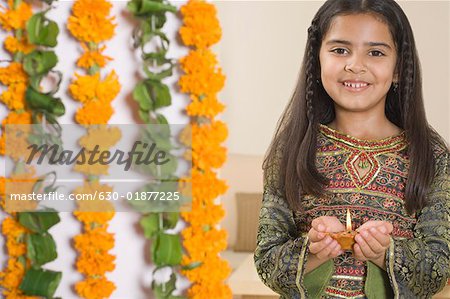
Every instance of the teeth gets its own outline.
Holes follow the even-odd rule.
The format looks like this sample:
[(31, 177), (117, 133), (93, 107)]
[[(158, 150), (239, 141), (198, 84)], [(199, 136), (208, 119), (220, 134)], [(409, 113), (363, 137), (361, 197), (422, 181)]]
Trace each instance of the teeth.
[(357, 88), (359, 88), (364, 87), (368, 85), (367, 83), (352, 83), (344, 82), (344, 85), (348, 87)]

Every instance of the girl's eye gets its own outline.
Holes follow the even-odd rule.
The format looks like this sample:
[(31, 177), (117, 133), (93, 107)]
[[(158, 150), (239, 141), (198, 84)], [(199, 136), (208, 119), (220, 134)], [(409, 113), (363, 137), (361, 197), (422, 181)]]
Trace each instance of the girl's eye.
[(372, 50), (374, 51), (370, 51), (371, 55), (371, 56), (382, 57), (380, 56), (385, 56), (383, 52), (382, 54), (382, 52), (377, 50)]
[(342, 48), (337, 48), (330, 51), (339, 55), (342, 55), (347, 54), (348, 51), (346, 49)]

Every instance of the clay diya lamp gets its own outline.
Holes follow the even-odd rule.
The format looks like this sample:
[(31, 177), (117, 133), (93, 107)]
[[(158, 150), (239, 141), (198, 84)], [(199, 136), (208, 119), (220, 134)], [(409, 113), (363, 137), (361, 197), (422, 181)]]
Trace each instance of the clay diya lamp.
[(352, 230), (352, 226), (351, 217), (349, 210), (347, 209), (346, 230), (342, 232), (330, 233), (328, 234), (339, 243), (342, 249), (343, 250), (347, 250), (351, 251), (353, 250), (353, 246), (355, 243), (355, 236), (359, 233), (357, 232)]

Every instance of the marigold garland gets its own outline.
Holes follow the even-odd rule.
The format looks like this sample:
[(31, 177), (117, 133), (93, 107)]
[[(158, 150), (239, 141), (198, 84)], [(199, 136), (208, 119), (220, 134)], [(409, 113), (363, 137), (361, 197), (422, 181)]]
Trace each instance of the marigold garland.
[[(69, 86), (69, 91), (73, 98), (82, 103), (82, 107), (77, 110), (74, 120), (81, 125), (90, 126), (86, 135), (79, 140), (79, 144), (90, 151), (97, 145), (103, 150), (109, 149), (122, 137), (119, 129), (105, 127), (114, 112), (111, 103), (119, 92), (121, 87), (116, 73), (112, 71), (102, 80), (100, 76), (100, 68), (104, 67), (112, 58), (102, 54), (106, 46), (99, 47), (98, 43), (112, 39), (116, 25), (113, 22), (116, 17), (109, 17), (112, 5), (106, 0), (77, 0), (72, 7), (72, 14), (69, 18), (67, 27), (73, 36), (80, 41), (82, 48), (84, 52), (77, 62), (77, 66), (88, 71), (87, 75), (75, 74), (76, 78)], [(84, 232), (74, 238), (74, 246), (80, 254), (76, 263), (77, 270), (85, 276), (84, 280), (76, 283), (75, 290), (81, 298), (101, 299), (110, 297), (116, 288), (115, 284), (107, 279), (105, 273), (115, 270), (115, 256), (108, 252), (114, 247), (114, 236), (107, 231), (109, 222), (115, 215), (114, 208), (110, 202), (97, 200), (80, 202), (74, 216), (83, 224)], [(113, 187), (99, 183), (98, 176), (108, 174), (108, 165), (86, 163), (74, 166), (74, 170), (85, 174), (88, 178), (83, 186), (73, 191), (74, 194), (93, 194), (97, 192), (111, 192)]]
[[(180, 78), (179, 83), (182, 92), (189, 93), (192, 101), (185, 110), (192, 120), (191, 126), (185, 128), (180, 136), (180, 140), (183, 144), (192, 145), (192, 150), (185, 153), (185, 157), (192, 160), (192, 166), (191, 177), (183, 179), (180, 183), (181, 192), (192, 192), (192, 212), (182, 212), (182, 216), (189, 225), (182, 233), (187, 254), (183, 258), (183, 265), (192, 268), (181, 272), (193, 283), (188, 291), (188, 297), (197, 299), (208, 298), (232, 298), (231, 290), (224, 282), (231, 272), (228, 263), (219, 257), (219, 252), (226, 249), (227, 243), (227, 234), (225, 230), (216, 228), (224, 213), (223, 206), (215, 202), (216, 198), (227, 191), (227, 184), (218, 178), (214, 170), (222, 166), (226, 158), (226, 148), (221, 145), (225, 140), (228, 133), (226, 125), (222, 122), (214, 120), (214, 117), (224, 109), (224, 105), (218, 101), (216, 95), (224, 87), (225, 77), (217, 63), (216, 55), (208, 48), (221, 39), (221, 30), (214, 5), (198, 0), (190, 0), (180, 9), (183, 16), (183, 26), (179, 32), (185, 45), (194, 47), (189, 54), (180, 60), (181, 67), (185, 74)], [(192, 182), (192, 190), (186, 190)], [(192, 266), (201, 262), (199, 267)]]
[[(6, 6), (0, 5), (0, 26), (5, 30), (13, 34), (6, 37), (4, 43), (4, 48), (14, 56), (16, 61), (10, 63), (6, 66), (0, 68), (0, 82), (8, 88), (0, 96), (0, 100), (10, 111), (7, 117), (2, 121), (0, 143), (0, 154), (10, 156), (13, 160), (17, 161), (24, 157), (25, 134), (9, 134), (8, 139), (17, 138), (12, 140), (7, 143), (21, 150), (14, 151), (9, 146), (7, 154), (5, 150), (6, 133), (5, 126), (9, 124), (31, 124), (31, 114), (25, 111), (25, 93), (28, 82), (28, 77), (17, 54), (27, 54), (33, 50), (34, 46), (29, 44), (25, 35), (21, 36), (27, 21), (33, 16), (32, 7), (27, 2), (8, 0)], [(25, 235), (29, 232), (17, 220), (14, 212), (2, 221), (2, 233), (5, 237), (8, 258), (6, 267), (0, 273), (0, 284), (2, 297), (8, 299), (32, 299), (37, 297), (25, 296), (19, 288), (25, 274), (27, 263), (25, 256), (26, 252)], [(30, 192), (35, 182), (34, 172), (33, 168), (24, 168), (23, 171), (17, 171), (8, 178), (0, 177), (0, 207), (5, 210), (6, 190), (6, 182), (29, 182), (20, 185), (20, 192)], [(35, 208), (35, 203), (29, 202), (32, 206), (21, 203), (20, 208)], [(7, 206), (12, 209), (19, 208)]]
[[(37, 299), (38, 297), (24, 295), (19, 288), (25, 273), (26, 267), (30, 267), (25, 258), (26, 250), (25, 236), (30, 232), (18, 222), (14, 213), (13, 213), (2, 221), (2, 233), (5, 237), (6, 241), (6, 249), (9, 256), (6, 268), (0, 274), (0, 284), (4, 298), (9, 299)], [(29, 183), (19, 185), (20, 189), (15, 188), (14, 192), (27, 194), (31, 192), (36, 180), (34, 174), (34, 170), (31, 168), (25, 172), (20, 174), (15, 174), (8, 178), (1, 177), (0, 182), (0, 198), (1, 196), (0, 206), (5, 210), (5, 199), (8, 196), (5, 191), (7, 181), (15, 183), (24, 181)], [(36, 207), (36, 203), (30, 202), (22, 203), (18, 206), (8, 206), (8, 209), (32, 209)], [(12, 200), (8, 205), (13, 202)]]
[[(148, 125), (141, 127), (139, 140), (154, 144), (157, 150), (162, 150), (170, 155), (176, 147), (172, 140), (172, 128), (161, 111), (172, 104), (172, 99), (169, 86), (163, 82), (167, 78), (172, 76), (175, 61), (167, 55), (170, 44), (169, 39), (162, 29), (169, 13), (176, 13), (177, 9), (166, 0), (131, 0), (126, 4), (129, 11), (137, 21), (136, 26), (133, 31), (133, 47), (141, 50), (142, 68), (146, 77), (139, 81), (133, 91), (133, 99), (137, 102), (140, 121)], [(169, 211), (179, 209), (171, 204), (178, 205), (179, 202), (165, 202), (163, 206), (158, 207), (152, 202), (143, 203), (137, 195), (134, 200), (129, 203), (142, 215), (139, 221), (140, 226), (143, 230), (143, 236), (151, 243), (150, 252), (152, 258), (151, 262), (156, 268), (154, 269), (150, 286), (155, 298), (166, 298), (181, 299), (185, 297), (175, 295), (177, 291), (177, 278), (176, 274), (182, 261), (182, 247), (180, 234), (172, 231), (176, 226), (180, 217), (179, 213)], [(135, 194), (145, 194), (145, 192), (158, 192), (176, 191), (177, 174), (176, 163), (170, 163), (160, 167), (140, 167), (139, 172), (158, 181), (142, 185)], [(170, 272), (170, 280), (161, 280), (159, 269)], [(149, 52), (145, 51), (147, 45), (152, 45), (153, 50)], [(169, 184), (173, 185), (168, 189)]]

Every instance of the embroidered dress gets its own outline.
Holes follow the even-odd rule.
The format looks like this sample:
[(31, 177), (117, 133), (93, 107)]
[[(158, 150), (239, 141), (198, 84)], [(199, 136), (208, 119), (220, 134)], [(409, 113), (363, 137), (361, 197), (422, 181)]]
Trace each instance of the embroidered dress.
[[(301, 199), (304, 212), (293, 212), (282, 197), (282, 192), (276, 191), (277, 174), (276, 165), (266, 171), (263, 204), (261, 211), (255, 256), (255, 264), (262, 281), (284, 298), (429, 298), (445, 286), (449, 275), (450, 255), (450, 162), (448, 149), (436, 145), (434, 149), (436, 160), (436, 174), (428, 195), (429, 205), (415, 215), (408, 215), (403, 204), (409, 165), (405, 133), (382, 140), (362, 140), (345, 135), (324, 125), (320, 125), (316, 165), (320, 173), (328, 179), (329, 183), (326, 188), (333, 195), (329, 198), (319, 198), (307, 195)], [(344, 225), (347, 208), (352, 213), (353, 230), (369, 220), (389, 221), (394, 227), (391, 240), (391, 245), (386, 255), (386, 272), (369, 262), (359, 262), (348, 252), (305, 275), (304, 268), (308, 254), (308, 241), (307, 234), (311, 227), (312, 220), (321, 216), (336, 216)], [(309, 280), (317, 283), (318, 279), (324, 281), (323, 285), (315, 289), (304, 286)], [(308, 275), (314, 275), (318, 278), (308, 279)]]

